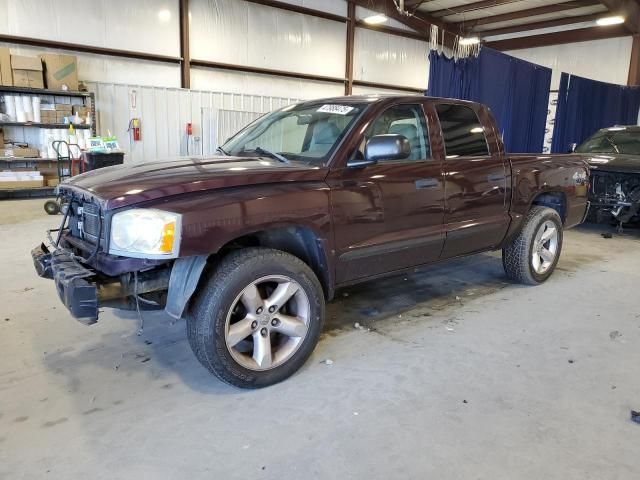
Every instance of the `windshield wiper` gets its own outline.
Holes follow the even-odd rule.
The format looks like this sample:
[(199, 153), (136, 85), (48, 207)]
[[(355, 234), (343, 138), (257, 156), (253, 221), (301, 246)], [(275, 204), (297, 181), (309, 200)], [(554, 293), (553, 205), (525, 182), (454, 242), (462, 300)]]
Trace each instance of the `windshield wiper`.
[(619, 150), (617, 146), (610, 137), (607, 136), (605, 137), (607, 141), (610, 145), (615, 151), (615, 153), (616, 153), (620, 154)]
[(265, 155), (278, 160), (279, 161), (283, 163), (290, 163), (290, 161), (286, 158), (280, 154), (273, 152), (270, 151), (260, 147), (257, 147), (253, 150), (257, 153), (261, 155)]
[(222, 153), (223, 155), (228, 156), (230, 155), (221, 147), (217, 147), (216, 150), (216, 152)]

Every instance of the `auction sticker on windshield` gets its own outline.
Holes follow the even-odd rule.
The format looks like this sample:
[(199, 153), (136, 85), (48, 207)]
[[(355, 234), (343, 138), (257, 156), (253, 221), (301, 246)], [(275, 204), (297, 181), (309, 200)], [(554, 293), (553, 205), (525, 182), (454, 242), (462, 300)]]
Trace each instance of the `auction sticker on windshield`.
[(338, 114), (341, 115), (346, 115), (351, 112), (354, 108), (349, 106), (343, 105), (338, 105), (326, 104), (319, 108), (317, 112)]

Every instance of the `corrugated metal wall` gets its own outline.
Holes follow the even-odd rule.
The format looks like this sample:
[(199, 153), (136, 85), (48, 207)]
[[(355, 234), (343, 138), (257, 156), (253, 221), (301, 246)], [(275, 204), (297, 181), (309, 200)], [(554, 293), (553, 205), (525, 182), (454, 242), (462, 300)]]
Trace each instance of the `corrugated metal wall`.
[[(127, 161), (136, 162), (170, 158), (175, 156), (209, 154), (214, 153), (221, 140), (226, 138), (261, 114), (298, 102), (297, 98), (289, 98), (220, 92), (191, 90), (109, 83), (89, 82), (88, 87), (96, 96), (98, 134), (105, 135), (110, 133), (118, 138), (121, 146), (127, 153)], [(141, 141), (133, 142), (128, 131), (131, 118), (141, 118)], [(193, 134), (190, 139), (186, 133), (187, 122), (193, 125)]]

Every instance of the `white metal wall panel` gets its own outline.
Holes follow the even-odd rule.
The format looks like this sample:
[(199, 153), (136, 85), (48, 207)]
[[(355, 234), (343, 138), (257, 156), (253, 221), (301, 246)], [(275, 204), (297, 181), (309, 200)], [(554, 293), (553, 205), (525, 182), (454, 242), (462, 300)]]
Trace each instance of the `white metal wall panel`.
[(428, 74), (428, 43), (421, 41), (363, 29), (356, 29), (354, 57), (354, 78), (360, 80), (426, 89)]
[(179, 56), (179, 31), (178, 0), (0, 0), (0, 33), (14, 35), (112, 48), (175, 56)]
[(191, 0), (190, 5), (192, 16), (190, 31), (191, 58), (197, 59), (328, 76), (344, 77), (344, 66), (346, 50), (346, 24), (237, 0)]
[(339, 83), (321, 82), (263, 75), (209, 69), (191, 68), (191, 84), (193, 89), (234, 92), (240, 94), (259, 94), (267, 96), (284, 97), (292, 97), (308, 99), (344, 95), (344, 85)]
[(209, 111), (209, 113), (212, 117), (213, 121), (213, 130), (216, 134), (216, 146), (221, 145), (228, 139), (244, 127), (264, 114), (260, 112), (241, 111), (220, 109), (218, 110)]
[(377, 88), (370, 87), (358, 86), (354, 85), (353, 90), (353, 95), (407, 95), (409, 92), (402, 90), (397, 90)]
[[(298, 98), (249, 95), (217, 91), (190, 90), (133, 85), (93, 82), (88, 84), (90, 90), (96, 94), (97, 124), (99, 134), (105, 135), (109, 132), (118, 138), (121, 146), (127, 154), (126, 162), (139, 162), (188, 155), (211, 154), (219, 144), (219, 135), (231, 136), (233, 128), (240, 128), (259, 115), (298, 102)], [(140, 118), (142, 142), (132, 142), (128, 130), (130, 118)], [(193, 136), (188, 138), (186, 132), (186, 123), (193, 123)], [(219, 110), (227, 112), (221, 123), (217, 118)]]
[(523, 49), (505, 52), (516, 57), (553, 69), (551, 89), (555, 90), (559, 88), (560, 77), (561, 73), (565, 72), (592, 79), (606, 82), (625, 85), (627, 83), (632, 43), (632, 36), (600, 40), (536, 48)]
[(344, 0), (281, 0), (281, 2), (308, 8), (347, 17), (347, 2)]

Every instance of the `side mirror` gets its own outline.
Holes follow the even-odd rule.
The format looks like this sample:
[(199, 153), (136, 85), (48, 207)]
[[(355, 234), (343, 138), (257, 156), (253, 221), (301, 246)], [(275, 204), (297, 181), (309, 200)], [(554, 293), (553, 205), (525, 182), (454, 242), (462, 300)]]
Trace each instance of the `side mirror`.
[(386, 134), (372, 137), (367, 143), (365, 147), (365, 159), (372, 162), (376, 162), (382, 160), (396, 160), (408, 158), (411, 153), (411, 146), (409, 140), (404, 136), (396, 134)]
[(396, 160), (408, 158), (411, 153), (411, 148), (409, 140), (404, 136), (396, 134), (385, 134), (372, 137), (367, 143), (365, 147), (364, 160), (352, 160), (348, 162), (348, 167), (355, 168), (359, 168), (374, 164), (381, 160)]
[(577, 143), (573, 143), (569, 144), (569, 153), (574, 153), (577, 147)]

